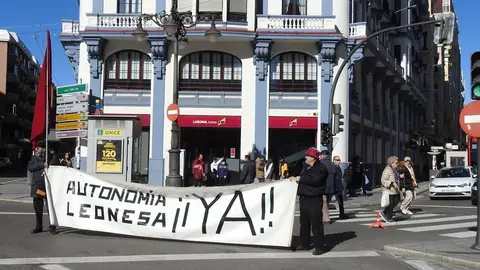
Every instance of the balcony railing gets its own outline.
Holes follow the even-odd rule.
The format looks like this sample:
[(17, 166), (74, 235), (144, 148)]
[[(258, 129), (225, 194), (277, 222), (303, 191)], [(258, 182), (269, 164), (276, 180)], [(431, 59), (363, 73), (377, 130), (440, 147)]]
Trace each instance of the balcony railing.
[(79, 23), (78, 21), (68, 20), (62, 20), (62, 35), (78, 35), (79, 33)]
[[(385, 59), (386, 62), (390, 63), (395, 71), (402, 77), (406, 79), (405, 75), (405, 71), (398, 61), (394, 58), (392, 53), (387, 49), (384, 46), (379, 37), (371, 41), (376, 45), (376, 48)], [(366, 22), (361, 22), (357, 23), (350, 24), (349, 33), (350, 38), (365, 38), (372, 33), (368, 27)]]
[[(79, 31), (88, 30), (117, 29), (134, 30), (136, 27), (140, 19), (138, 14), (86, 14), (85, 24), (82, 20), (82, 28), (78, 21), (66, 20), (62, 21), (62, 35), (68, 36), (69, 35), (78, 35)], [(234, 22), (246, 22), (246, 14), (242, 13), (227, 13), (228, 20)], [(148, 19), (141, 22), (145, 29), (157, 29), (160, 27)], [(207, 28), (211, 25), (207, 21), (197, 24), (196, 28)], [(229, 25), (230, 28), (235, 27), (235, 25)], [(247, 27), (245, 26), (236, 26), (239, 27)]]
[(309, 16), (297, 15), (268, 15), (270, 16), (257, 15), (257, 30), (270, 31), (268, 32), (285, 31), (297, 31), (314, 32), (318, 32), (328, 30), (336, 33), (336, 28), (335, 21), (334, 17)]

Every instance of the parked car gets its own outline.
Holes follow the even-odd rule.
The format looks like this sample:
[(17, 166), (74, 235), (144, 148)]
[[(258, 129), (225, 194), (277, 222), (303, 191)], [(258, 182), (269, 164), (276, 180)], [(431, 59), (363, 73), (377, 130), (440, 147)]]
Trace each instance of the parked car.
[(432, 181), (430, 184), (429, 191), (430, 199), (452, 197), (458, 197), (471, 198), (472, 192), (472, 185), (476, 182), (477, 178), (477, 174), (476, 170), (472, 167), (456, 166), (458, 167), (449, 167), (443, 168), (434, 176), (432, 176)]
[(4, 157), (0, 157), (0, 169), (10, 169), (12, 167), (12, 163), (8, 158)]
[(477, 205), (477, 195), (478, 182), (475, 182), (472, 186), (471, 197), (472, 205)]

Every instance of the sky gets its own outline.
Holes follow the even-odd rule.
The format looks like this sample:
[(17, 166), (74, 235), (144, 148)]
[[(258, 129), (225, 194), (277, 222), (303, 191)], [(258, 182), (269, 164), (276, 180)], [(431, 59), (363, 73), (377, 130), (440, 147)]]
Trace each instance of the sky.
[[(58, 36), (61, 32), (61, 23), (62, 19), (73, 20), (78, 20), (78, 0), (50, 0), (46, 1), (30, 0), (18, 0), (16, 1), (2, 1), (2, 8), (0, 8), (0, 29), (6, 29), (17, 33), (32, 53), (40, 62), (43, 61), (46, 39), (46, 29), (50, 30), (52, 34), (53, 68), (53, 81), (58, 86), (72, 84), (76, 83), (74, 77), (74, 71), (65, 53)], [(473, 11), (480, 10), (480, 1), (476, 0), (456, 0), (454, 4), (456, 13), (459, 23), (460, 36), (459, 38), (462, 51), (461, 60), (465, 83), (465, 94), (466, 102), (470, 102), (470, 55), (475, 51), (480, 49), (480, 42), (476, 43), (475, 40), (479, 40), (478, 35), (477, 14)]]

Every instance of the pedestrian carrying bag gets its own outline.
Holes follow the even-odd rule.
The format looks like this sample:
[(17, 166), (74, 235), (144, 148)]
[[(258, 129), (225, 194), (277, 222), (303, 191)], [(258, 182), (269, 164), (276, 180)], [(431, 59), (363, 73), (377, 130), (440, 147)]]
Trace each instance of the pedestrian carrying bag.
[(385, 207), (389, 206), (389, 191), (387, 190), (383, 190), (381, 200), (381, 207)]

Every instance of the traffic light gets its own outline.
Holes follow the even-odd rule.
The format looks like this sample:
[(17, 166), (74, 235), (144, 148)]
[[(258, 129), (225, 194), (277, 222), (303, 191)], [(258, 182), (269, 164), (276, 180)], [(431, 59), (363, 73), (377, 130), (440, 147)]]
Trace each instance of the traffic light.
[(332, 137), (330, 125), (327, 123), (321, 123), (321, 143), (323, 146), (327, 146), (330, 144), (331, 140), (331, 135)]
[(343, 118), (344, 120), (344, 115), (341, 114), (341, 104), (333, 104), (333, 130), (332, 134), (334, 135), (339, 134), (339, 133), (344, 131), (343, 126), (344, 125)]
[(480, 51), (476, 51), (478, 52), (474, 52), (471, 56), (471, 96), (472, 100), (480, 100)]

